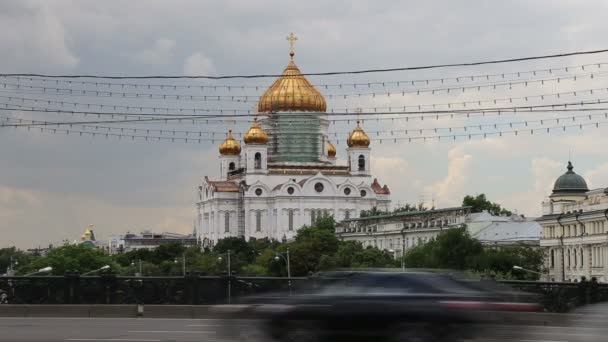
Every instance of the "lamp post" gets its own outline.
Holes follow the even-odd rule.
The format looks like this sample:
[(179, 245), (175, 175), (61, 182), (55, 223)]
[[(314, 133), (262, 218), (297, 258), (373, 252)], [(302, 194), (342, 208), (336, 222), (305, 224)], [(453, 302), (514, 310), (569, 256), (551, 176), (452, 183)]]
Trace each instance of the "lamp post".
[[(186, 253), (182, 254), (182, 274), (185, 278), (186, 272), (186, 263), (185, 254)], [(175, 264), (179, 263), (179, 262), (177, 258), (173, 260)]]
[(45, 267), (38, 270), (39, 271), (34, 272), (24, 275), (25, 276), (32, 276), (41, 273), (47, 273), (52, 271), (53, 269), (53, 268), (49, 266), (50, 267)]
[(281, 257), (282, 258), (286, 261), (287, 272), (289, 293), (291, 296), (292, 292), (291, 274), (290, 269), (290, 260), (289, 247), (288, 249), (287, 247), (286, 252), (277, 252), (275, 257), (275, 261), (280, 261)]
[(18, 261), (13, 259), (15, 258), (12, 256), (10, 256), (10, 263), (9, 267), (7, 271), (7, 275), (10, 276), (14, 276), (15, 272), (15, 266), (19, 265), (18, 264)]
[(231, 269), (231, 251), (227, 249), (227, 253), (221, 254), (218, 258), (218, 262), (222, 262), (223, 260), (222, 255), (226, 255), (227, 256), (227, 260), (228, 280), (228, 304), (231, 304), (231, 276), (232, 278)]
[(513, 268), (513, 270), (522, 271), (536, 274), (542, 276), (543, 274), (543, 273), (532, 270), (526, 269), (520, 266), (514, 265)]
[[(137, 273), (134, 275), (140, 277), (143, 276), (142, 267), (142, 260), (140, 259), (138, 259), (139, 271), (139, 273)], [(135, 261), (132, 261), (131, 264), (131, 266), (135, 266)]]
[(102, 271), (112, 268), (108, 265), (104, 265), (98, 269), (93, 270), (85, 273), (81, 275), (84, 276), (93, 273), (100, 272), (98, 271)]

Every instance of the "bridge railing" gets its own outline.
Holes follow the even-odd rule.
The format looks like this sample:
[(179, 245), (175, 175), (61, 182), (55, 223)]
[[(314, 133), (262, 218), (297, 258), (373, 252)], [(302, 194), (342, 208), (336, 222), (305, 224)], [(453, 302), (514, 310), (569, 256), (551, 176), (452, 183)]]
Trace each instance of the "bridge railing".
[[(309, 293), (319, 286), (323, 279), (314, 277), (294, 277), (290, 279), (278, 277), (248, 277), (204, 276), (189, 273), (185, 276), (161, 277), (145, 277), (117, 276), (110, 274), (98, 276), (83, 276), (73, 273), (68, 273), (63, 276), (0, 277), (0, 303), (23, 304), (168, 304), (181, 305), (224, 304), (229, 302), (231, 297), (233, 304), (243, 297), (269, 293), (273, 296), (287, 296), (291, 294)], [(556, 312), (563, 312), (580, 305), (602, 301), (608, 301), (608, 284), (600, 284), (593, 282), (570, 283), (556, 282), (510, 281), (499, 281), (498, 283), (513, 289), (539, 295), (547, 311)]]

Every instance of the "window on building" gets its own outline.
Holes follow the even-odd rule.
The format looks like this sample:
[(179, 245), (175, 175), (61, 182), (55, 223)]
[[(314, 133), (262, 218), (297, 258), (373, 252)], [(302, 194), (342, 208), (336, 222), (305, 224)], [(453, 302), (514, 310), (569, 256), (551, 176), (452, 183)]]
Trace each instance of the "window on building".
[(311, 210), (311, 225), (314, 225), (316, 221), (316, 212), (315, 210)]
[(344, 219), (346, 220), (350, 219), (350, 211), (348, 210), (345, 211)]
[(289, 231), (293, 231), (294, 221), (294, 210), (289, 210), (288, 213), (288, 229)]
[(224, 217), (225, 229), (225, 233), (229, 233), (230, 231), (230, 216), (229, 212), (225, 212)]
[(257, 169), (261, 169), (262, 159), (261, 153), (257, 152), (254, 156), (254, 168)]
[(582, 247), (580, 250), (580, 266), (583, 267), (584, 267), (584, 255)]
[(255, 214), (255, 220), (256, 220), (255, 224), (256, 228), (256, 232), (260, 232), (261, 230), (261, 211), (256, 211)]
[(235, 170), (235, 164), (234, 162), (230, 162), (229, 165), (229, 171), (231, 171)]
[(365, 157), (362, 155), (361, 154), (358, 158), (358, 170), (361, 171), (365, 171)]
[(555, 267), (555, 255), (554, 250), (551, 250), (550, 255), (550, 267), (553, 268)]

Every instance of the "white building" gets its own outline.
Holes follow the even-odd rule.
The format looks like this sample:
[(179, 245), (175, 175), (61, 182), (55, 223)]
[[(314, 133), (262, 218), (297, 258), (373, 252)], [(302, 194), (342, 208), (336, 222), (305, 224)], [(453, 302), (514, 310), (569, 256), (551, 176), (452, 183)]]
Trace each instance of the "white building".
[(109, 237), (108, 250), (110, 254), (124, 253), (140, 249), (154, 249), (163, 244), (174, 243), (180, 244), (186, 246), (186, 247), (199, 245), (197, 237), (193, 234), (186, 235), (182, 234), (165, 232), (161, 233), (154, 233), (147, 230), (137, 234), (128, 232), (124, 235), (117, 235)]
[(370, 140), (358, 122), (346, 142), (348, 146), (346, 150), (348, 162), (342, 166), (336, 162), (336, 149), (329, 140), (325, 98), (301, 73), (293, 60), (293, 50), (291, 60), (282, 74), (262, 96), (258, 104), (259, 121), (257, 117), (248, 132), (243, 136), (244, 145), (236, 141), (229, 130), (226, 140), (219, 146), (218, 179), (206, 177), (198, 188), (197, 200), (199, 235), (204, 246), (210, 246), (225, 237), (266, 238), (281, 240), (293, 238), (300, 227), (312, 224), (317, 218), (328, 215), (340, 220), (358, 217), (360, 212), (375, 207), (381, 210), (387, 210), (390, 204), (390, 191), (386, 185), (382, 186), (373, 178), (370, 166), (371, 158)]
[(503, 216), (495, 216), (486, 211), (478, 213), (472, 213), (467, 216), (467, 230), (471, 236), (487, 246), (510, 246), (525, 245), (533, 247), (538, 247), (540, 243), (541, 233), (542, 228), (539, 223), (532, 219), (525, 218), (519, 215)]
[(573, 281), (580, 280), (584, 275), (588, 280), (595, 276), (599, 281), (604, 282), (608, 280), (608, 219), (608, 194), (606, 189), (589, 190), (584, 179), (573, 171), (573, 165), (569, 162), (567, 167), (568, 171), (557, 179), (552, 193), (547, 200), (542, 203), (543, 216), (537, 219), (543, 230), (541, 244), (546, 250), (545, 267), (547, 271), (546, 279), (558, 281)]
[(400, 257), (413, 247), (427, 242), (436, 237), (440, 233), (448, 229), (465, 227), (467, 215), (470, 211), (470, 207), (456, 207), (452, 208), (395, 213), (345, 220), (336, 227), (336, 235), (341, 239), (347, 241), (358, 241), (366, 247), (370, 246), (395, 252), (395, 257)]
[(470, 206), (430, 210), (394, 213), (346, 220), (337, 225), (336, 232), (338, 237), (346, 241), (357, 241), (365, 245), (393, 251), (397, 258), (413, 247), (427, 242), (437, 237), (439, 233), (448, 229), (466, 227), (469, 234), (486, 246), (497, 246), (501, 247), (525, 244), (531, 246), (539, 246), (541, 227), (537, 222), (523, 218), (517, 215), (509, 216), (494, 216), (487, 212), (475, 213), (470, 213)]

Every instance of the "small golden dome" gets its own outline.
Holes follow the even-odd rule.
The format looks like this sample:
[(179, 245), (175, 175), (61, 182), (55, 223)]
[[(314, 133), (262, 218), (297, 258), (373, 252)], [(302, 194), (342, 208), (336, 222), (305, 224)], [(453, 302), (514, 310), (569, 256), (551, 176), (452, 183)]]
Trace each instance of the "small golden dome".
[(243, 139), (246, 144), (265, 144), (268, 142), (269, 138), (265, 131), (264, 131), (259, 123), (255, 117), (254, 122), (251, 127), (245, 135)]
[(283, 73), (265, 92), (260, 98), (258, 105), (258, 112), (262, 113), (277, 112), (287, 112), (291, 111), (300, 112), (326, 112), (326, 101), (323, 95), (303, 76), (293, 60), (293, 51), (291, 51), (292, 60), (288, 64)]
[(235, 140), (232, 134), (233, 133), (230, 129), (226, 138), (223, 143), (219, 146), (219, 151), (221, 155), (239, 155), (241, 151), (241, 147), (238, 141)]
[(328, 139), (327, 144), (327, 153), (328, 157), (333, 158), (336, 156), (336, 148)]
[(347, 143), (349, 147), (353, 147), (366, 148), (370, 145), (370, 139), (366, 133), (364, 131), (360, 125), (360, 123), (358, 119), (357, 121), (357, 125), (356, 127), (351, 133), (347, 140)]

